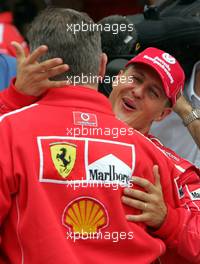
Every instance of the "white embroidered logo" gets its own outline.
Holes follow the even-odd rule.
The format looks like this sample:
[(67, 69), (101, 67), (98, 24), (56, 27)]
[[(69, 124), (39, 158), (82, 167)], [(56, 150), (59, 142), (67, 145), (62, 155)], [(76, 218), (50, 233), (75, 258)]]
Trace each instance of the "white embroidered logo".
[(176, 63), (176, 59), (169, 54), (167, 53), (163, 53), (162, 56), (164, 60), (170, 64), (175, 64)]

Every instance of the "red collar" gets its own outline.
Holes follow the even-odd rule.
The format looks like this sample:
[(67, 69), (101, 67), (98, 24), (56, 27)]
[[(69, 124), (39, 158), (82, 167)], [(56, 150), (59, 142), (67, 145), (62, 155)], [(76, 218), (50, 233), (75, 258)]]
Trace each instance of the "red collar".
[(66, 87), (49, 89), (48, 91), (42, 98), (39, 102), (40, 104), (64, 106), (72, 108), (82, 108), (108, 114), (113, 115), (110, 101), (102, 94), (93, 89), (81, 86), (68, 86)]

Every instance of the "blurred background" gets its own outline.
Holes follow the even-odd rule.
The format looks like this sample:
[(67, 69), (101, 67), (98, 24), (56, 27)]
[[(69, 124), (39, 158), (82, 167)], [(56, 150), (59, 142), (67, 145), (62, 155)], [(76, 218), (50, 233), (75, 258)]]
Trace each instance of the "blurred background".
[(60, 7), (72, 8), (81, 11), (88, 13), (96, 22), (102, 18), (106, 16), (114, 14), (118, 14), (125, 15), (138, 13), (143, 11), (144, 1), (140, 0), (123, 0), (125, 1), (117, 0), (3, 0), (5, 1), (0, 0), (0, 5), (4, 5), (8, 9), (12, 10), (14, 18), (14, 23), (22, 34), (24, 35), (24, 31), (26, 30), (26, 24), (31, 22), (37, 13), (44, 8), (46, 5), (51, 4)]
[[(7, 29), (4, 38), (5, 44), (1, 43), (0, 49), (1, 53), (14, 54), (10, 47), (10, 42), (15, 40), (23, 44), (23, 37), (26, 41), (26, 33), (30, 23), (38, 13), (48, 5), (60, 7), (70, 8), (85, 12), (96, 22), (100, 21), (104, 18), (109, 17), (116, 14), (121, 16), (121, 18), (110, 18), (107, 22), (111, 24), (115, 23), (119, 24), (124, 20), (122, 16), (126, 16), (127, 23), (132, 23), (136, 31), (133, 31), (131, 35), (135, 36), (130, 36), (129, 32), (119, 32), (117, 36), (112, 34), (108, 35), (107, 32), (102, 32), (102, 47), (109, 57), (117, 56), (124, 59), (124, 55), (132, 56), (136, 53), (141, 51), (147, 47), (152, 46), (165, 50), (175, 56), (181, 63), (188, 77), (191, 73), (192, 67), (197, 60), (200, 60), (200, 0), (0, 0), (0, 24), (3, 23)], [(17, 29), (21, 34), (21, 41), (18, 35), (11, 26), (11, 25)], [(156, 8), (145, 9), (145, 4), (156, 6)], [(117, 51), (121, 49), (121, 53), (117, 54), (112, 54), (115, 46)], [(128, 44), (127, 39), (131, 38), (132, 40)], [(124, 46), (122, 50), (120, 46)], [(132, 48), (129, 48), (131, 43)], [(10, 48), (10, 53), (8, 50)]]

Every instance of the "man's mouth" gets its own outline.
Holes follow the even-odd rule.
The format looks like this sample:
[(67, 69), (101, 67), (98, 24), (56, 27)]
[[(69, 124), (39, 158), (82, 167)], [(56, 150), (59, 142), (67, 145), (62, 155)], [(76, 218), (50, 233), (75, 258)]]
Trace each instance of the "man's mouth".
[(131, 111), (136, 109), (135, 102), (134, 104), (133, 100), (127, 97), (123, 97), (125, 98), (122, 98), (122, 102), (125, 109)]

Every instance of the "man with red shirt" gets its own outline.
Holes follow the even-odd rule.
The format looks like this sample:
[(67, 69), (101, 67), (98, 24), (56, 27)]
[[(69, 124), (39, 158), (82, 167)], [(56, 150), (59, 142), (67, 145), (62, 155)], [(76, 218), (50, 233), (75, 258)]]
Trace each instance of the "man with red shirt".
[[(200, 172), (194, 165), (178, 156), (176, 153), (162, 145), (156, 138), (148, 134), (152, 123), (156, 121), (161, 121), (172, 111), (172, 107), (176, 102), (177, 96), (181, 90), (183, 84), (180, 73), (176, 69), (176, 60), (167, 53), (154, 48), (148, 48), (129, 61), (125, 68), (119, 75), (114, 84), (110, 97), (113, 106), (113, 110), (119, 118), (145, 135), (167, 155), (172, 161), (182, 172), (181, 176), (174, 179), (181, 205), (180, 209), (186, 212), (182, 215), (182, 219), (178, 224), (168, 210), (167, 217), (163, 221), (160, 229), (151, 233), (160, 237), (165, 241), (168, 248), (167, 253), (160, 258), (162, 263), (198, 263), (200, 259), (199, 225), (200, 219), (199, 215), (200, 207), (200, 199), (199, 195), (200, 185)], [(144, 187), (145, 192), (132, 189), (125, 189), (122, 199), (123, 203), (138, 209), (146, 202), (146, 206), (140, 215), (128, 215), (127, 220), (135, 222), (142, 221), (151, 227), (154, 222), (163, 217), (163, 210), (168, 204), (162, 200), (162, 190), (160, 185), (158, 172), (155, 172), (156, 184), (153, 184), (144, 179), (134, 177), (133, 182), (136, 186)], [(180, 231), (180, 226), (185, 227)], [(123, 82), (119, 80), (127, 80)]]

